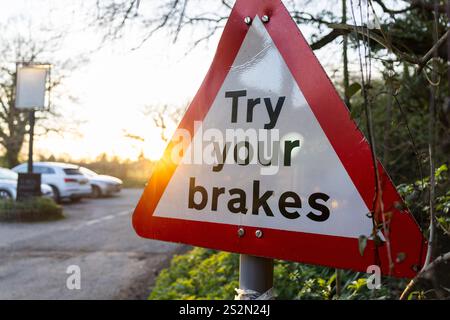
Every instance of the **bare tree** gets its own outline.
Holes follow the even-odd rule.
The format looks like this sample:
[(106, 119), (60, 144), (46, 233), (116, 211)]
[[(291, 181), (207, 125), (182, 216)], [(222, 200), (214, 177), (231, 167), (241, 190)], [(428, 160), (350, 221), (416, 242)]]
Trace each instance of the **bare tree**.
[(170, 126), (176, 126), (179, 122), (183, 114), (184, 114), (185, 108), (178, 108), (170, 107), (167, 105), (161, 107), (149, 106), (145, 107), (144, 115), (151, 117), (156, 127), (160, 128), (160, 137), (162, 141), (167, 142), (170, 138), (167, 131)]
[[(171, 127), (175, 127), (179, 122), (181, 118), (184, 113), (186, 108), (173, 107), (169, 107), (167, 104), (162, 106), (145, 106), (142, 112), (143, 115), (151, 119), (160, 132), (160, 138), (163, 142), (167, 143), (170, 138), (169, 133)], [(145, 141), (145, 137), (138, 134), (133, 133), (126, 130), (123, 132), (123, 136), (137, 142), (142, 143)]]
[[(54, 55), (60, 49), (64, 36), (64, 32), (51, 33), (45, 32), (39, 36), (29, 25), (25, 32), (18, 25), (27, 26), (27, 20), (19, 17), (0, 26), (0, 42), (2, 46), (0, 50), (0, 146), (4, 148), (6, 164), (11, 167), (19, 164), (19, 155), (26, 138), (28, 119), (27, 113), (16, 109), (15, 100), (16, 63), (22, 63), (29, 64), (43, 62), (52, 64), (53, 68), (50, 81), (47, 89), (53, 92), (50, 110), (36, 112), (36, 135), (44, 135), (52, 131), (60, 133), (70, 127), (70, 123), (63, 123), (54, 120), (61, 116), (57, 109), (57, 102), (61, 97), (54, 94), (55, 90), (61, 85), (67, 76), (66, 72), (72, 69), (83, 59), (79, 56), (61, 60)], [(74, 97), (65, 92), (65, 98), (73, 101)]]
[[(425, 40), (417, 43), (417, 34), (411, 34), (402, 20), (406, 13), (417, 12), (424, 16), (432, 15), (434, 8), (430, 2), (422, 0), (402, 0), (394, 9), (387, 6), (388, 1), (380, 0), (368, 1), (372, 4), (373, 10), (379, 10), (387, 16), (380, 20), (380, 29), (368, 31), (368, 26), (355, 26), (348, 23), (327, 10), (318, 11), (314, 10), (299, 10), (298, 7), (306, 8), (312, 1), (308, 0), (286, 1), (286, 3), (293, 18), (298, 24), (310, 24), (317, 27), (318, 33), (313, 35), (311, 46), (314, 50), (320, 49), (340, 37), (353, 33), (368, 34), (368, 38), (360, 36), (359, 41), (372, 41), (372, 45), (388, 49), (400, 59), (422, 67), (430, 60), (435, 49), (439, 49), (439, 54), (442, 58), (446, 59), (446, 50), (444, 45), (448, 36), (448, 32), (444, 32), (437, 43), (433, 43), (432, 38), (425, 36), (426, 29), (421, 37)], [(217, 0), (206, 5), (196, 0), (161, 0), (144, 8), (144, 3), (138, 0), (97, 0), (95, 20), (97, 25), (106, 30), (105, 39), (115, 39), (121, 36), (123, 28), (128, 24), (134, 22), (141, 24), (146, 31), (142, 37), (141, 44), (148, 40), (158, 31), (164, 31), (176, 42), (181, 33), (193, 28), (197, 31), (193, 43), (193, 47), (209, 39), (224, 27), (234, 2), (230, 0)], [(438, 12), (444, 16), (446, 12), (446, 5), (438, 5)]]

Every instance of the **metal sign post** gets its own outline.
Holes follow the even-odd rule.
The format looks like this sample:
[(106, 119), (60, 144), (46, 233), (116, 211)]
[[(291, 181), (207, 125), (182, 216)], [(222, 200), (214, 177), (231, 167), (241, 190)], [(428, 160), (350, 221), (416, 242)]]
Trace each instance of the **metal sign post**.
[(29, 173), (33, 173), (33, 147), (35, 119), (35, 111), (30, 109), (29, 114), (29, 127), (30, 125), (29, 132), (29, 144), (28, 163), (28, 168), (27, 172)]
[[(23, 177), (18, 180), (18, 193), (17, 200), (25, 199), (29, 197), (39, 196), (41, 193), (40, 176), (36, 177), (33, 173), (33, 153), (34, 137), (35, 115), (35, 111), (45, 109), (46, 99), (46, 93), (48, 93), (48, 108), (50, 103), (49, 80), (50, 64), (34, 63), (16, 63), (16, 81), (15, 104), (16, 109), (29, 112), (29, 143), (27, 173), (28, 177)], [(34, 182), (39, 181), (39, 183)]]
[(270, 291), (273, 286), (273, 265), (274, 267), (273, 259), (272, 259), (242, 254), (240, 255), (239, 278), (239, 291), (236, 297), (237, 300), (246, 300), (263, 299), (261, 300), (271, 299), (272, 296)]

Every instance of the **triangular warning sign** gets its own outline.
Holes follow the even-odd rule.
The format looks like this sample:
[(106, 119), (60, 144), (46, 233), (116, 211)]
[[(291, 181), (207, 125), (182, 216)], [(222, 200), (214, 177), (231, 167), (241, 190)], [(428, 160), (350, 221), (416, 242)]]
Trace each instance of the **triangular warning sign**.
[[(402, 207), (402, 201), (382, 167), (378, 167), (381, 183), (382, 206), (376, 206), (375, 172), (369, 145), (350, 117), (347, 109), (281, 1), (238, 0), (226, 25), (210, 70), (152, 176), (133, 214), (133, 226), (141, 237), (184, 243), (228, 251), (363, 271), (370, 265), (379, 265), (383, 273), (401, 277), (413, 277), (421, 267), (425, 254), (424, 239), (411, 214)], [(382, 211), (385, 217), (384, 228), (374, 228), (381, 220)], [(369, 239), (362, 255), (361, 239)]]

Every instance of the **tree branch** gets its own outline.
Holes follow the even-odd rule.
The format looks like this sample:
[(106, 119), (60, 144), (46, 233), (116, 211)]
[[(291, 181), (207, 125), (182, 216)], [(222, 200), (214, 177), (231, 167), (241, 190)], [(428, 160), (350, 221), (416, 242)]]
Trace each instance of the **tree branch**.
[(411, 280), (403, 292), (400, 297), (400, 300), (405, 300), (411, 292), (415, 285), (422, 279), (426, 278), (428, 272), (435, 268), (438, 265), (443, 262), (445, 262), (450, 259), (450, 252), (446, 252), (448, 253), (442, 255), (437, 258), (431, 263), (428, 265), (417, 274), (416, 277)]
[(420, 59), (419, 64), (419, 71), (422, 69), (433, 56), (440, 47), (446, 42), (449, 35), (450, 30), (447, 30), (437, 41), (429, 51)]
[(391, 9), (386, 7), (386, 6), (382, 0), (371, 0), (376, 3), (381, 7), (383, 11), (391, 15), (392, 17), (392, 15), (404, 13), (413, 9), (415, 8), (411, 5), (406, 8), (397, 10)]
[(348, 32), (336, 29), (333, 29), (332, 31), (323, 37), (319, 40), (315, 42), (310, 45), (312, 49), (313, 50), (317, 50), (325, 46), (329, 43), (336, 39), (336, 38), (345, 34), (348, 34)]
[(420, 64), (420, 59), (414, 56), (412, 56), (400, 50), (385, 40), (385, 38), (380, 33), (375, 30), (371, 30), (364, 26), (357, 26), (346, 24), (329, 24), (328, 26), (333, 29), (338, 30), (344, 33), (348, 33), (355, 32), (362, 35), (367, 38), (368, 37), (382, 46), (390, 50), (402, 60), (406, 61), (413, 64)]

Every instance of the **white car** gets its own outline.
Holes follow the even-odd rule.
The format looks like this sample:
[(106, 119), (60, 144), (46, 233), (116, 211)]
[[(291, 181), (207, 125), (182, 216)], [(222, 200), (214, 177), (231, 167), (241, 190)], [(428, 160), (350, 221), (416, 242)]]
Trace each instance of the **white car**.
[[(11, 170), (4, 168), (0, 168), (0, 199), (16, 199), (17, 195), (17, 186), (18, 174)], [(52, 188), (46, 184), (41, 184), (41, 192), (43, 197), (53, 198), (54, 197)]]
[[(91, 195), (91, 187), (89, 183), (89, 179), (83, 174), (80, 171), (79, 166), (71, 164), (52, 162), (33, 162), (33, 172), (42, 174), (41, 175), (42, 182), (49, 185), (53, 191), (55, 201), (59, 202), (64, 199), (69, 199), (73, 201), (77, 201), (84, 197), (87, 197)], [(12, 170), (18, 173), (27, 172), (27, 164), (23, 163), (13, 168)]]
[(106, 175), (101, 175), (89, 169), (80, 166), (80, 171), (89, 178), (90, 183), (92, 188), (92, 197), (97, 198), (104, 196), (108, 196), (121, 191), (123, 183), (122, 180), (118, 179), (118, 178)]

